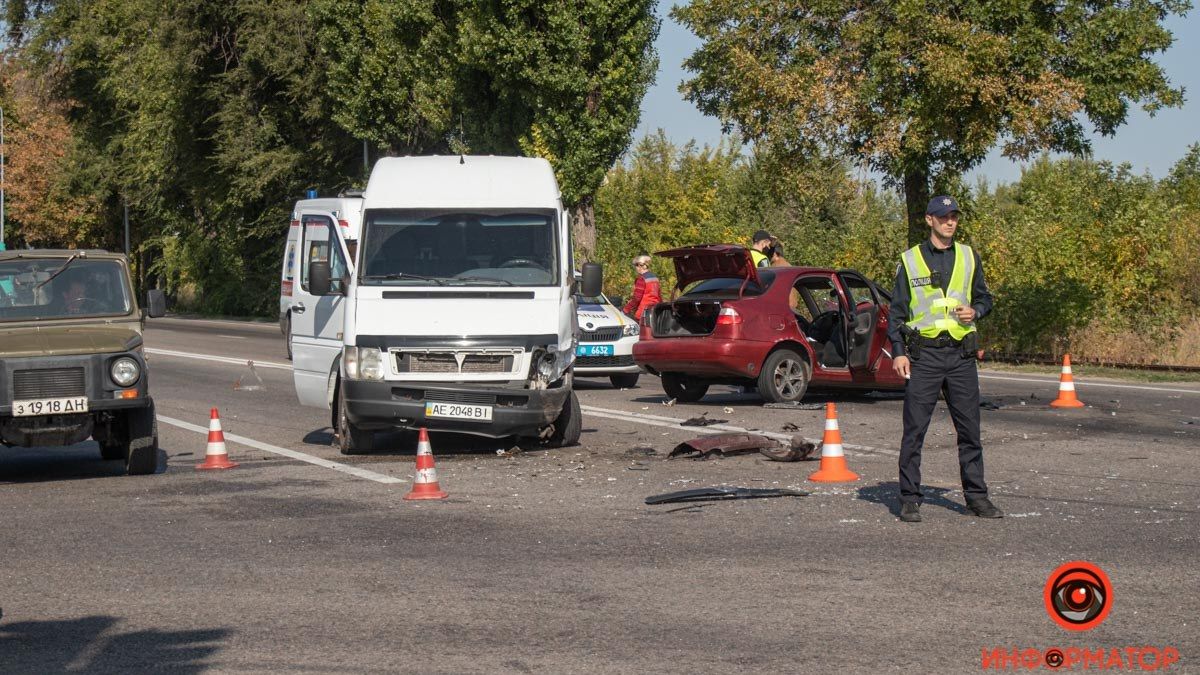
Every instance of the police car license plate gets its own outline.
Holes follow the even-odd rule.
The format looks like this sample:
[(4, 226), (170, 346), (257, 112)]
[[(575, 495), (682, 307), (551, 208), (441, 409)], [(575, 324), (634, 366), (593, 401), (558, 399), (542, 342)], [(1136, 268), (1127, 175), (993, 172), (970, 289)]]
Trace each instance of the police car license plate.
[(88, 412), (88, 397), (68, 397), (66, 398), (54, 398), (13, 401), (13, 416), (18, 417), (63, 414), (83, 413)]
[(438, 402), (425, 402), (425, 417), (445, 418), (484, 422), (492, 421), (493, 408), (489, 406), (469, 405)]
[(579, 345), (576, 352), (577, 356), (612, 356), (614, 352), (614, 345)]

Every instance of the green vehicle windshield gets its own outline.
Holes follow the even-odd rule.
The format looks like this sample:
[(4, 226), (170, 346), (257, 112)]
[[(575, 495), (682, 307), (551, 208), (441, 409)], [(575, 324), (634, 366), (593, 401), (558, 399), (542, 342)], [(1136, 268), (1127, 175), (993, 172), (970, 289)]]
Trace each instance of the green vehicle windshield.
[(114, 316), (127, 315), (132, 307), (124, 267), (116, 260), (93, 260), (64, 258), (20, 258), (0, 261), (0, 322)]

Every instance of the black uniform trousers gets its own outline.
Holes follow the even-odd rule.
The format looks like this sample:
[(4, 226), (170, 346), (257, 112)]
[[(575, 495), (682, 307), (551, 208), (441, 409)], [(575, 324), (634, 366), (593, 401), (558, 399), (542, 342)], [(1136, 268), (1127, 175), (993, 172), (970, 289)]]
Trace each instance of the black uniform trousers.
[(965, 496), (969, 500), (987, 497), (980, 433), (980, 395), (977, 365), (973, 357), (964, 358), (962, 348), (958, 346), (922, 347), (919, 358), (911, 359), (911, 377), (907, 383), (903, 413), (903, 433), (899, 462), (900, 501), (921, 503), (920, 465), (923, 442), (941, 391), (945, 385), (947, 403), (957, 433), (960, 474)]

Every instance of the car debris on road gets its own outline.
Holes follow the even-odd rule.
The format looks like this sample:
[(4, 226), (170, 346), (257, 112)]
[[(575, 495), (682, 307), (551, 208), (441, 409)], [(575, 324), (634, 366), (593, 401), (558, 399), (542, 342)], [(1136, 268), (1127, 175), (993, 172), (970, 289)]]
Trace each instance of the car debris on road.
[(708, 487), (649, 496), (644, 500), (647, 505), (663, 504), (696, 501), (742, 499), (768, 498), (794, 496), (809, 496), (809, 492), (794, 489), (780, 488), (709, 487)]

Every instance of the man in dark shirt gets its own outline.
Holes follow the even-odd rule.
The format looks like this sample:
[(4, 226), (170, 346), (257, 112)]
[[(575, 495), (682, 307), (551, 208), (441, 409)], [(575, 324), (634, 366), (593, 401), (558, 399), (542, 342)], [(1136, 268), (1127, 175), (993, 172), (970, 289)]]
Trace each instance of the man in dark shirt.
[(929, 202), (925, 219), (932, 231), (929, 239), (906, 252), (897, 270), (889, 316), (888, 334), (892, 347), (894, 370), (907, 380), (899, 470), (901, 521), (919, 522), (922, 497), (920, 482), (920, 463), (923, 441), (940, 393), (943, 389), (958, 437), (960, 476), (968, 509), (979, 517), (1000, 518), (1004, 513), (990, 502), (984, 478), (980, 432), (980, 394), (975, 356), (977, 342), (974, 322), (991, 312), (992, 296), (986, 285), (981, 259), (970, 247), (954, 242), (960, 214), (954, 198), (939, 195)]

